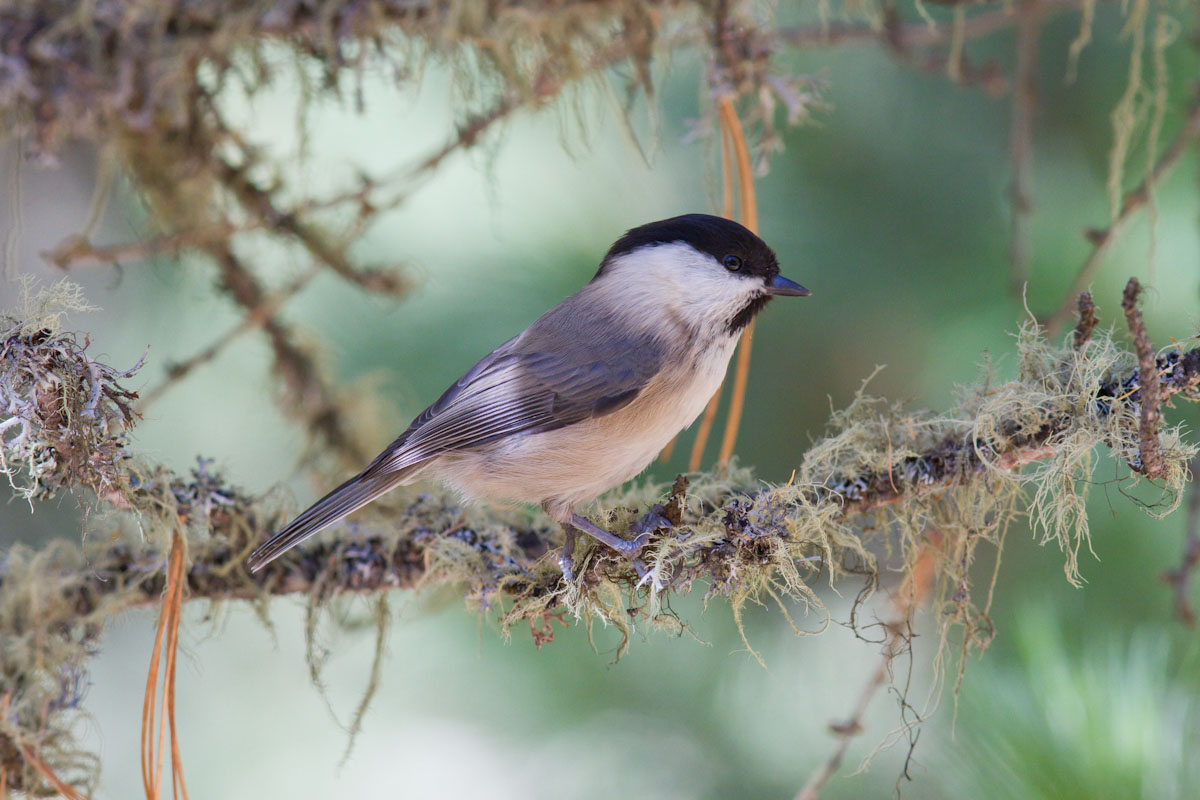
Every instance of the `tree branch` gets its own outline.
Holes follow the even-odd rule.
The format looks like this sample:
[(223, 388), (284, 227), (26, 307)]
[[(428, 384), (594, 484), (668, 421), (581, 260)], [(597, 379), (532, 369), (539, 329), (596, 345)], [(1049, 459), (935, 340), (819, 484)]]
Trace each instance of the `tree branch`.
[[(1047, 459), (1074, 464), (1075, 450), (1105, 443), (1137, 470), (1140, 439), (1138, 377), (1105, 341), (1058, 351), (1025, 333), (1022, 374), (1010, 384), (990, 387), (942, 418), (893, 411), (887, 416), (863, 397), (835, 417), (833, 430), (808, 451), (792, 484), (765, 488), (735, 474), (701, 475), (678, 481), (669, 502), (636, 519), (618, 502), (606, 521), (617, 533), (652, 531), (644, 579), (623, 556), (589, 543), (576, 556), (577, 581), (567, 586), (549, 554), (558, 531), (546, 521), (515, 523), (465, 510), (437, 495), (385, 498), (320, 539), (289, 553), (253, 576), (244, 567), (245, 556), (284, 519), (276, 505), (231, 487), (202, 462), (189, 477), (138, 465), (126, 453), (126, 430), (134, 422), (118, 380), (130, 375), (92, 362), (75, 338), (11, 321), (0, 333), (0, 430), (0, 468), (14, 481), (36, 467), (35, 497), (46, 498), (69, 487), (89, 487), (109, 508), (136, 513), (142, 536), (85, 551), (62, 544), (38, 554), (14, 546), (0, 570), (0, 637), (20, 636), (20, 646), (0, 640), (0, 692), (12, 692), (13, 709), (0, 727), (0, 754), (30, 747), (58, 773), (75, 756), (67, 713), (78, 707), (77, 676), (108, 619), (129, 607), (157, 602), (165, 586), (163, 567), (169, 532), (188, 530), (185, 592), (189, 599), (265, 601), (267, 597), (299, 593), (317, 605), (342, 592), (370, 592), (438, 583), (460, 584), (481, 607), (502, 609), (502, 625), (545, 618), (564, 606), (574, 613), (600, 615), (627, 633), (632, 620), (659, 620), (665, 599), (703, 582), (709, 595), (726, 595), (735, 609), (760, 593), (820, 603), (810, 586), (821, 572), (840, 575), (877, 570), (867, 543), (873, 537), (900, 536), (904, 552), (913, 552), (913, 520), (938, 520), (948, 551), (961, 554), (938, 567), (954, 577), (955, 603), (967, 604), (966, 552), (1015, 518), (1023, 479), (1073, 495), (1083, 476), (1062, 480), (1051, 463), (1032, 476), (1015, 477), (1022, 466)], [(1158, 355), (1160, 401), (1175, 395), (1200, 401), (1200, 348)], [(231, 254), (222, 254), (234, 291), (250, 304), (262, 303), (263, 293)], [(1178, 492), (1191, 451), (1161, 451), (1168, 491)], [(29, 765), (5, 779), (21, 790), (40, 773)], [(1048, 529), (1060, 521), (1042, 499), (1034, 509)], [(287, 348), (286, 331), (273, 332)]]
[(139, 411), (143, 412), (172, 387), (190, 375), (193, 371), (214, 359), (243, 335), (264, 326), (271, 321), (284, 305), (307, 286), (319, 273), (319, 268), (314, 267), (269, 296), (250, 309), (239, 323), (193, 355), (182, 361), (167, 364), (167, 376), (161, 383), (143, 393), (138, 406)]
[[(795, 47), (811, 47), (879, 43), (901, 50), (912, 48), (949, 44), (956, 35), (953, 23), (903, 22), (895, 15), (885, 19), (882, 29), (866, 25), (848, 24), (817, 25), (780, 29), (776, 34), (779, 40)], [(965, 20), (958, 34), (965, 40), (972, 40), (986, 37), (1017, 25), (1020, 19), (1011, 7), (1004, 6), (972, 15)], [(1045, 18), (1078, 9), (1082, 0), (1040, 0)]]
[(913, 615), (929, 595), (937, 571), (937, 558), (935, 554), (941, 543), (941, 537), (935, 531), (928, 538), (916, 560), (912, 571), (892, 598), (892, 615), (883, 625), (886, 633), (878, 664), (861, 690), (851, 715), (846, 719), (829, 726), (836, 739), (835, 745), (829, 756), (812, 775), (796, 796), (795, 800), (817, 800), (824, 787), (837, 772), (854, 738), (864, 731), (864, 717), (878, 690), (888, 682), (894, 660), (911, 647)]
[(1189, 626), (1195, 627), (1196, 617), (1190, 600), (1190, 583), (1193, 574), (1200, 564), (1200, 485), (1196, 485), (1196, 479), (1200, 472), (1200, 454), (1190, 464), (1190, 471), (1193, 484), (1190, 490), (1186, 531), (1179, 566), (1175, 569), (1164, 572), (1161, 578), (1164, 582), (1173, 587), (1175, 612), (1179, 619)]
[(1152, 193), (1160, 182), (1171, 173), (1189, 147), (1200, 138), (1200, 97), (1190, 110), (1182, 127), (1153, 168), (1144, 178), (1140, 185), (1125, 195), (1118, 215), (1106, 228), (1089, 230), (1086, 235), (1093, 248), (1068, 289), (1063, 304), (1043, 321), (1051, 338), (1071, 319), (1075, 298), (1088, 288), (1103, 263), (1106, 256), (1117, 239), (1136, 215), (1139, 210), (1146, 206)]
[(1137, 354), (1139, 367), (1136, 380), (1139, 394), (1139, 438), (1140, 470), (1151, 478), (1162, 478), (1166, 468), (1159, 445), (1160, 404), (1163, 399), (1156, 356), (1148, 335), (1138, 304), (1141, 287), (1136, 278), (1130, 278), (1124, 291), (1122, 305), (1127, 323)]
[(272, 300), (258, 280), (226, 244), (214, 244), (208, 248), (220, 271), (223, 286), (251, 319), (262, 317), (262, 323), (255, 321), (250, 327), (260, 326), (267, 336), (273, 352), (273, 371), (282, 380), (291, 401), (286, 407), (294, 410), (305, 424), (305, 429), (315, 433), (330, 447), (351, 462), (361, 463), (370, 456), (356, 440), (343, 417), (340, 404), (333, 389), (323, 380), (313, 357), (294, 343), (294, 336), (289, 327), (270, 311)]

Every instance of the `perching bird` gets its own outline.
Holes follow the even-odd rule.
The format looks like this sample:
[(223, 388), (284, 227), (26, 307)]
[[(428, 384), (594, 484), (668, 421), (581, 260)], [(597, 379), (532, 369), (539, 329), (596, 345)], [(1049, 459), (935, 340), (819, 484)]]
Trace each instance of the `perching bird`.
[(649, 535), (624, 540), (576, 513), (574, 509), (640, 473), (680, 430), (695, 421), (722, 381), (735, 346), (745, 327), (773, 296), (808, 296), (810, 291), (780, 275), (775, 253), (757, 236), (736, 222), (710, 215), (690, 214), (644, 225), (627, 231), (608, 251), (591, 281), (471, 368), (361, 472), (326, 495), (252, 553), (247, 564), (255, 572), (297, 544), (397, 486), (428, 477), (439, 479), (468, 497), (538, 503), (565, 529), (566, 542), (560, 563), (570, 581), (572, 545), (580, 529), (634, 561)]

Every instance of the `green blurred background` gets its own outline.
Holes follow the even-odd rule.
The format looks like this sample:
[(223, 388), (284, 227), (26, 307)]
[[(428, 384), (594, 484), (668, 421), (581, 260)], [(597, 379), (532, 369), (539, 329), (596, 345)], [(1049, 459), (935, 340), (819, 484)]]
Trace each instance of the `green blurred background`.
[[(451, 591), (397, 595), (382, 685), (348, 760), (344, 728), (368, 679), (373, 635), (367, 603), (352, 599), (335, 613), (362, 629), (325, 629), (327, 704), (307, 678), (301, 601), (276, 601), (269, 634), (246, 606), (189, 607), (177, 696), (185, 766), (192, 797), (791, 797), (834, 745), (826, 726), (848, 716), (879, 656), (838, 623), (822, 636), (795, 637), (778, 610), (751, 608), (744, 625), (766, 668), (746, 652), (723, 600), (704, 610), (692, 596), (673, 604), (697, 636), (645, 635), (614, 665), (616, 638), (602, 631), (596, 652), (575, 624), (539, 651), (524, 631), (503, 642), (493, 614), (467, 612)], [(872, 392), (920, 407), (946, 407), (987, 356), (1012, 375), (1013, 332), (1027, 312), (1008, 292), (1009, 101), (901, 65), (869, 45), (786, 54), (785, 67), (826, 79), (830, 108), (786, 136), (787, 149), (758, 184), (762, 235), (778, 252), (784, 273), (814, 290), (811, 300), (774, 303), (760, 320), (738, 454), (766, 480), (785, 481), (833, 407), (842, 407), (879, 364)], [(355, 253), (367, 262), (408, 262), (420, 285), (401, 302), (368, 297), (330, 276), (320, 278), (283, 312), (318, 345), (333, 375), (383, 397), (380, 446), (473, 362), (588, 279), (608, 244), (629, 226), (679, 213), (715, 210), (712, 146), (682, 143), (699, 108), (700, 64), (680, 55), (660, 83), (662, 144), (648, 169), (618, 133), (601, 95), (582, 91), (576, 108), (520, 114), (487, 148), (451, 160), (404, 205), (377, 223)], [(1064, 580), (1061, 554), (1018, 527), (1009, 533), (993, 611), (998, 636), (984, 658), (971, 658), (959, 700), (948, 693), (921, 731), (901, 791), (921, 798), (1183, 798), (1200, 796), (1200, 651), (1196, 633), (1172, 618), (1170, 592), (1156, 577), (1177, 562), (1186, 515), (1155, 522), (1120, 494), (1117, 465), (1102, 459), (1090, 491), (1094, 553), (1080, 561), (1086, 585), (1074, 589)], [(1055, 18), (1042, 33), (1035, 163), (1034, 258), (1026, 304), (1036, 313), (1054, 308), (1089, 249), (1081, 231), (1105, 224), (1109, 114), (1124, 89), (1130, 49), (1117, 8), (1103, 7), (1074, 85), (1065, 85), (1066, 54), (1079, 22), (1073, 14)], [(251, 492), (285, 484), (302, 502), (315, 498), (316, 484), (296, 467), (305, 439), (277, 410), (266, 344), (250, 336), (162, 399), (136, 431), (136, 451), (185, 471), (200, 453)], [(204, 263), (165, 261), (77, 272), (101, 312), (69, 319), (69, 327), (92, 332), (93, 353), (122, 368), (152, 348), (138, 385), (155, 386), (168, 362), (186, 357), (238, 320)], [(440, 144), (454, 118), (450, 78), (434, 69), (416, 96), (369, 79), (364, 114), (330, 102), (309, 114), (311, 159), (291, 176), (296, 192), (327, 192), (363, 169), (379, 174)], [(1153, 272), (1145, 217), (1124, 236), (1093, 286), (1104, 325), (1119, 322), (1119, 290), (1130, 274), (1150, 280), (1146, 317), (1155, 341), (1195, 334), (1200, 284), (1195, 155), (1159, 191)], [(87, 703), (96, 721), (83, 732), (105, 763), (100, 798), (138, 796), (138, 722), (154, 616), (147, 611), (122, 618), (104, 638)], [(37, 255), (83, 225), (96, 163), (80, 150), (55, 169), (21, 166), (18, 265), (50, 280)], [(895, 693), (880, 694), (827, 798), (883, 797), (893, 792), (909, 754), (904, 740), (857, 775), (853, 770), (902, 720)], [(297, 150), (296, 87), (283, 82), (268, 96), (226, 99), (255, 139), (284, 158)], [(77, 502), (70, 497), (33, 515), (18, 501), (0, 509), (4, 541), (77, 534)], [(1168, 50), (1171, 102), (1163, 137), (1177, 130), (1197, 72), (1196, 52), (1183, 43)], [(107, 209), (103, 233), (114, 242), (142, 234), (142, 213), (127, 195)], [(917, 697), (932, 679), (933, 621), (925, 620), (911, 659)], [(300, 269), (298, 254), (260, 249), (254, 263), (277, 284)], [(1011, 67), (1012, 37), (1002, 34), (970, 46), (971, 58)], [(687, 438), (672, 463), (654, 467), (654, 478), (668, 481), (686, 460)], [(824, 589), (835, 623), (847, 620), (849, 599)], [(819, 628), (824, 616), (797, 613), (802, 626)], [(10, 148), (3, 167), (9, 186), (16, 161)], [(1145, 156), (1134, 152), (1130, 178), (1139, 176)], [(1195, 410), (1179, 409), (1170, 418), (1195, 422)]]

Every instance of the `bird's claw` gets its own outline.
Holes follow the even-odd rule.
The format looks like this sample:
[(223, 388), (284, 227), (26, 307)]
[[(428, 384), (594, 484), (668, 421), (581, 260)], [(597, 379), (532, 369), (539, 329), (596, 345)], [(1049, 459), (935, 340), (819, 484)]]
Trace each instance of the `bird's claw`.
[(637, 536), (631, 540), (622, 540), (621, 545), (613, 545), (613, 549), (631, 561), (635, 561), (641, 552), (649, 542), (650, 536), (650, 532), (644, 532)]
[(631, 527), (631, 531), (641, 534), (648, 534), (661, 529), (669, 529), (675, 526), (673, 522), (657, 510), (661, 506), (657, 506), (635, 521)]
[(573, 584), (575, 580), (573, 569), (574, 567), (574, 562), (572, 558), (564, 553), (558, 560), (558, 564), (561, 570), (564, 581), (568, 584)]

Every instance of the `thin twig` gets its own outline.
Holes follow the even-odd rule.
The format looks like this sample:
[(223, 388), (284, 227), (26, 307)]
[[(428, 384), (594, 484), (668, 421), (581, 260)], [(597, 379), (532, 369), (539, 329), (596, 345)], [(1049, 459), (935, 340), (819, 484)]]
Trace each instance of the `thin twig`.
[(1012, 103), (1012, 115), (1010, 133), (1010, 156), (1012, 164), (1011, 202), (1012, 208), (1010, 251), (1011, 262), (1010, 291), (1016, 297), (1021, 297), (1030, 275), (1030, 229), (1033, 211), (1033, 152), (1034, 120), (1037, 102), (1038, 39), (1042, 26), (1041, 0), (1023, 0), (1016, 9), (1019, 22), (1016, 40), (1016, 70)]
[[(51, 250), (42, 252), (41, 257), (63, 270), (91, 266), (106, 266), (130, 262), (142, 262), (161, 255), (175, 255), (184, 250), (227, 239), (240, 229), (236, 226), (223, 224), (215, 226), (194, 229), (136, 242), (102, 246), (93, 245), (86, 237), (72, 236), (61, 242)], [(250, 226), (241, 226), (244, 231)]]
[(1190, 600), (1190, 583), (1193, 572), (1200, 566), (1200, 487), (1195, 482), (1200, 473), (1200, 453), (1191, 461), (1190, 468), (1193, 484), (1191, 488), (1188, 507), (1187, 525), (1180, 562), (1178, 568), (1166, 571), (1161, 575), (1161, 580), (1173, 587), (1175, 612), (1181, 621), (1192, 628), (1196, 625), (1196, 616)]
[(347, 256), (345, 247), (331, 242), (326, 232), (294, 213), (278, 209), (270, 192), (259, 187), (248, 177), (244, 169), (223, 163), (218, 174), (224, 184), (245, 208), (270, 228), (287, 234), (294, 238), (317, 260), (343, 279), (368, 291), (391, 296), (401, 296), (409, 291), (412, 283), (400, 272), (393, 269), (363, 269), (353, 265)]
[[(273, 218), (299, 218), (311, 213), (351, 204), (359, 206), (359, 218), (365, 219), (399, 204), (406, 195), (401, 193), (391, 200), (373, 202), (371, 194), (394, 181), (407, 187), (434, 171), (446, 159), (456, 152), (471, 148), (493, 124), (501, 121), (523, 105), (522, 99), (512, 94), (503, 96), (491, 109), (467, 119), (447, 142), (415, 164), (390, 177), (377, 180), (366, 180), (362, 186), (330, 197), (303, 202), (285, 212), (275, 211)], [(159, 255), (174, 255), (181, 251), (228, 240), (234, 234), (259, 228), (262, 222), (257, 221), (239, 224), (225, 223), (192, 229), (142, 241), (97, 247), (82, 236), (73, 236), (59, 243), (54, 249), (42, 252), (42, 257), (62, 269), (144, 261)], [(356, 270), (351, 281), (363, 284), (364, 274)]]
[[(887, 19), (882, 29), (866, 25), (844, 24), (814, 25), (776, 30), (774, 36), (780, 41), (794, 47), (814, 47), (879, 43), (895, 48), (926, 47), (951, 43), (956, 33), (951, 22), (931, 25), (924, 21), (902, 23), (897, 16)], [(973, 15), (965, 20), (959, 33), (964, 40), (980, 39), (1018, 25), (1018, 16), (1010, 6), (1005, 6)], [(1081, 6), (1081, 0), (1041, 0), (1043, 18), (1075, 10)]]
[(861, 691), (851, 715), (845, 720), (829, 726), (837, 741), (830, 755), (810, 777), (808, 781), (796, 796), (796, 800), (817, 800), (821, 791), (840, 767), (854, 737), (864, 732), (863, 722), (866, 712), (879, 689), (887, 683), (892, 663), (905, 649), (911, 639), (911, 621), (916, 609), (927, 597), (933, 584), (942, 538), (935, 533), (928, 536), (914, 564), (912, 571), (901, 588), (893, 597), (893, 615), (884, 624), (887, 634), (878, 664)]
[[(273, 369), (287, 387), (290, 407), (304, 420), (308, 429), (316, 433), (332, 448), (354, 463), (365, 461), (368, 455), (357, 442), (343, 416), (334, 390), (325, 383), (312, 356), (295, 344), (291, 329), (276, 316), (268, 316), (261, 325), (270, 342), (274, 356)], [(258, 280), (229, 247), (219, 243), (210, 247), (209, 251), (220, 270), (223, 285), (238, 304), (250, 314), (268, 304), (268, 296)]]
[(1137, 212), (1146, 205), (1151, 194), (1157, 185), (1170, 174), (1190, 145), (1200, 138), (1200, 98), (1193, 105), (1183, 126), (1158, 161), (1153, 169), (1134, 190), (1125, 195), (1118, 215), (1106, 228), (1089, 230), (1086, 236), (1094, 247), (1068, 289), (1062, 305), (1052, 314), (1043, 320), (1049, 336), (1054, 337), (1072, 317), (1074, 300), (1080, 293), (1088, 288), (1118, 236), (1128, 225)]
[(239, 338), (245, 334), (261, 327), (271, 320), (284, 304), (306, 287), (322, 270), (314, 266), (294, 280), (262, 301), (259, 305), (248, 311), (239, 323), (192, 356), (182, 361), (169, 364), (166, 369), (166, 378), (156, 386), (142, 393), (138, 407), (138, 412), (143, 412), (171, 388), (199, 367), (212, 361)]
[(1141, 287), (1136, 278), (1130, 278), (1123, 293), (1122, 306), (1138, 359), (1139, 409), (1139, 449), (1142, 472), (1150, 478), (1159, 478), (1163, 476), (1166, 468), (1159, 444), (1158, 437), (1162, 396), (1155, 351), (1148, 335), (1138, 303)]

